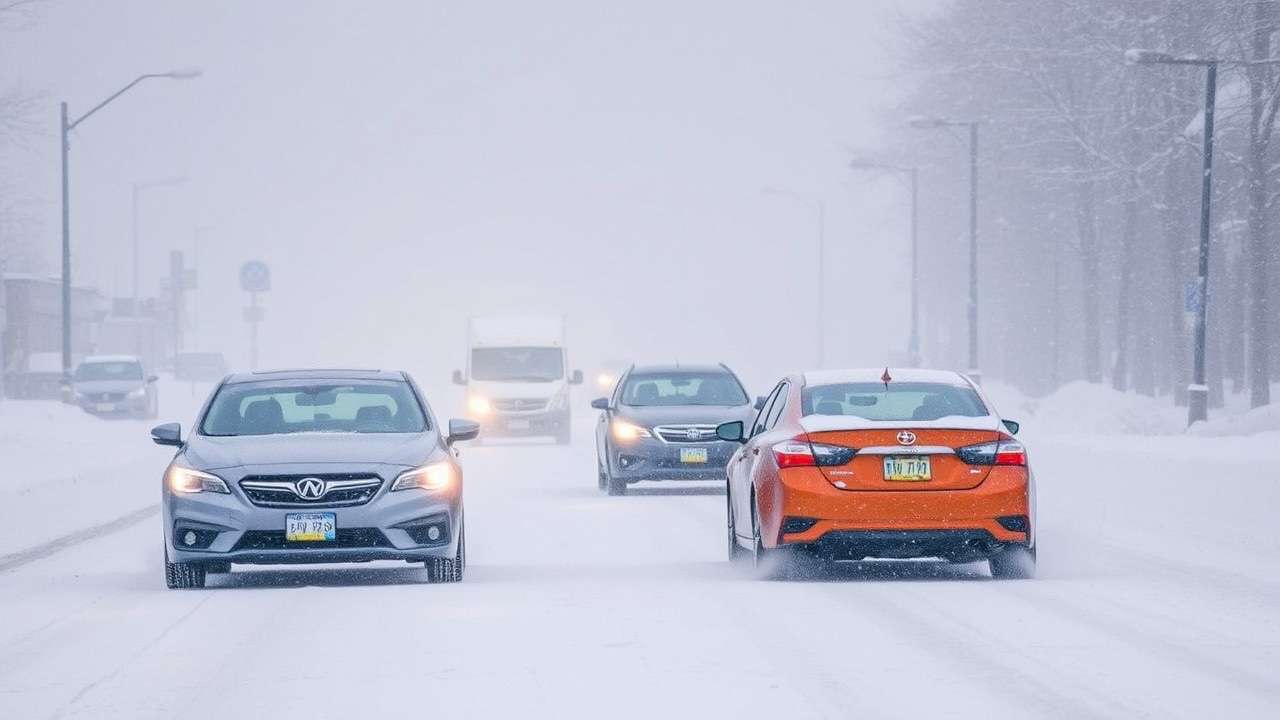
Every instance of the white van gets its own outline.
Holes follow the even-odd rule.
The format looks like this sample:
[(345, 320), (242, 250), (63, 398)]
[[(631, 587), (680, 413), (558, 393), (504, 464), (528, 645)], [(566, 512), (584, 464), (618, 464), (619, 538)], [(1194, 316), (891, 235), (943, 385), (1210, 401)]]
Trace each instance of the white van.
[(569, 371), (563, 318), (557, 316), (475, 316), (469, 321), (466, 369), (453, 371), (453, 382), (467, 387), (467, 415), (483, 425), (481, 437), (506, 436), (553, 436), (559, 444), (568, 444), (571, 435), (569, 385), (580, 384), (583, 379), (581, 370)]

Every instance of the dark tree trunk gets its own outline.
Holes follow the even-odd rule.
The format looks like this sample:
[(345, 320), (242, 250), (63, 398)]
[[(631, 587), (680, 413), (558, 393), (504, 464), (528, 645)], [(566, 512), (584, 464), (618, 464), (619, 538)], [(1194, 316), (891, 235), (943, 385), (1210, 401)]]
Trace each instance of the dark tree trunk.
[[(1270, 289), (1270, 266), (1272, 255), (1266, 225), (1266, 213), (1269, 190), (1267, 160), (1267, 152), (1272, 130), (1266, 108), (1271, 99), (1267, 91), (1274, 71), (1270, 65), (1255, 65), (1248, 69), (1251, 108), (1250, 119), (1250, 153), (1247, 166), (1249, 203), (1247, 264), (1250, 269), (1249, 288), (1249, 322), (1248, 365), (1252, 408), (1270, 404), (1270, 325), (1272, 321), (1268, 308), (1268, 293)], [(1276, 7), (1274, 3), (1256, 2), (1254, 6), (1252, 49), (1254, 58), (1270, 58), (1271, 35), (1275, 28)]]

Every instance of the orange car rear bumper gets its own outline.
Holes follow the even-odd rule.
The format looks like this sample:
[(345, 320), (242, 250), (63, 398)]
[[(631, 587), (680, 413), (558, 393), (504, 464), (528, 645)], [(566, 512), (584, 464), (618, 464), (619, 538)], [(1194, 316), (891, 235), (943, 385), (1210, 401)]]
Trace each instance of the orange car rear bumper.
[[(917, 531), (984, 530), (1001, 543), (1028, 542), (1031, 533), (1007, 529), (996, 518), (1014, 516), (1031, 517), (1028, 470), (1023, 467), (995, 467), (981, 484), (974, 489), (935, 491), (919, 489), (896, 491), (851, 491), (834, 488), (818, 468), (802, 467), (780, 471), (781, 483), (759, 497), (763, 542), (769, 547), (785, 544), (811, 544), (831, 532), (867, 530)], [(804, 532), (782, 533), (784, 518), (811, 518), (817, 521)]]

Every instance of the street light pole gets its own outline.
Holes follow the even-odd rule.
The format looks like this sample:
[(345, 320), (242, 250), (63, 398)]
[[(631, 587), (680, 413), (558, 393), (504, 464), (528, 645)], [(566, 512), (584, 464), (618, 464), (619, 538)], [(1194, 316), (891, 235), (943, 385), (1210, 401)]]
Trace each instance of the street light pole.
[(1188, 389), (1188, 425), (1207, 419), (1208, 391), (1206, 376), (1206, 336), (1209, 260), (1214, 119), (1216, 102), (1217, 62), (1208, 62), (1207, 69), (1204, 117), (1200, 230), (1197, 287), (1199, 301), (1196, 314), (1195, 329), (1195, 342), (1192, 383)]
[(68, 120), (68, 107), (65, 101), (60, 103), (61, 198), (62, 202), (61, 225), (62, 233), (61, 262), (61, 360), (63, 380), (69, 379), (71, 370), (71, 263), (69, 217), (69, 134), (71, 127)]
[(979, 121), (962, 121), (931, 117), (913, 117), (907, 121), (912, 127), (924, 129), (952, 127), (968, 127), (970, 181), (969, 196), (969, 294), (967, 310), (967, 316), (969, 328), (968, 349), (968, 369), (966, 374), (976, 383), (981, 383), (981, 372), (979, 368), (978, 301), (978, 148), (979, 141)]
[(69, 170), (69, 134), (85, 120), (144, 80), (158, 78), (181, 80), (199, 77), (202, 72), (196, 69), (182, 69), (164, 73), (142, 74), (74, 120), (69, 119), (67, 102), (60, 103), (60, 138), (62, 205), (62, 264), (61, 291), (62, 350), (61, 357), (63, 379), (69, 378), (71, 371), (71, 264)]
[(1198, 269), (1195, 288), (1198, 301), (1195, 313), (1193, 376), (1188, 389), (1188, 425), (1207, 419), (1208, 391), (1206, 376), (1206, 351), (1208, 288), (1211, 220), (1213, 144), (1217, 72), (1219, 64), (1248, 65), (1280, 64), (1280, 59), (1273, 58), (1251, 61), (1175, 56), (1168, 53), (1141, 49), (1130, 49), (1125, 52), (1125, 61), (1134, 64), (1192, 65), (1206, 68), (1202, 162), (1201, 205)]

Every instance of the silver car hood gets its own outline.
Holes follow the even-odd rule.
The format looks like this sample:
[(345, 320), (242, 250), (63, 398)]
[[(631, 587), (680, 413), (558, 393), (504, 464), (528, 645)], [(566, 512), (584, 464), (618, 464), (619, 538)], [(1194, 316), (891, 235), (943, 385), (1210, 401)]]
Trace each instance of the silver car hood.
[(189, 439), (183, 453), (188, 463), (197, 468), (210, 470), (251, 465), (352, 463), (376, 463), (411, 467), (422, 463), (438, 445), (434, 432), (422, 433), (309, 433), (224, 437), (193, 434)]

